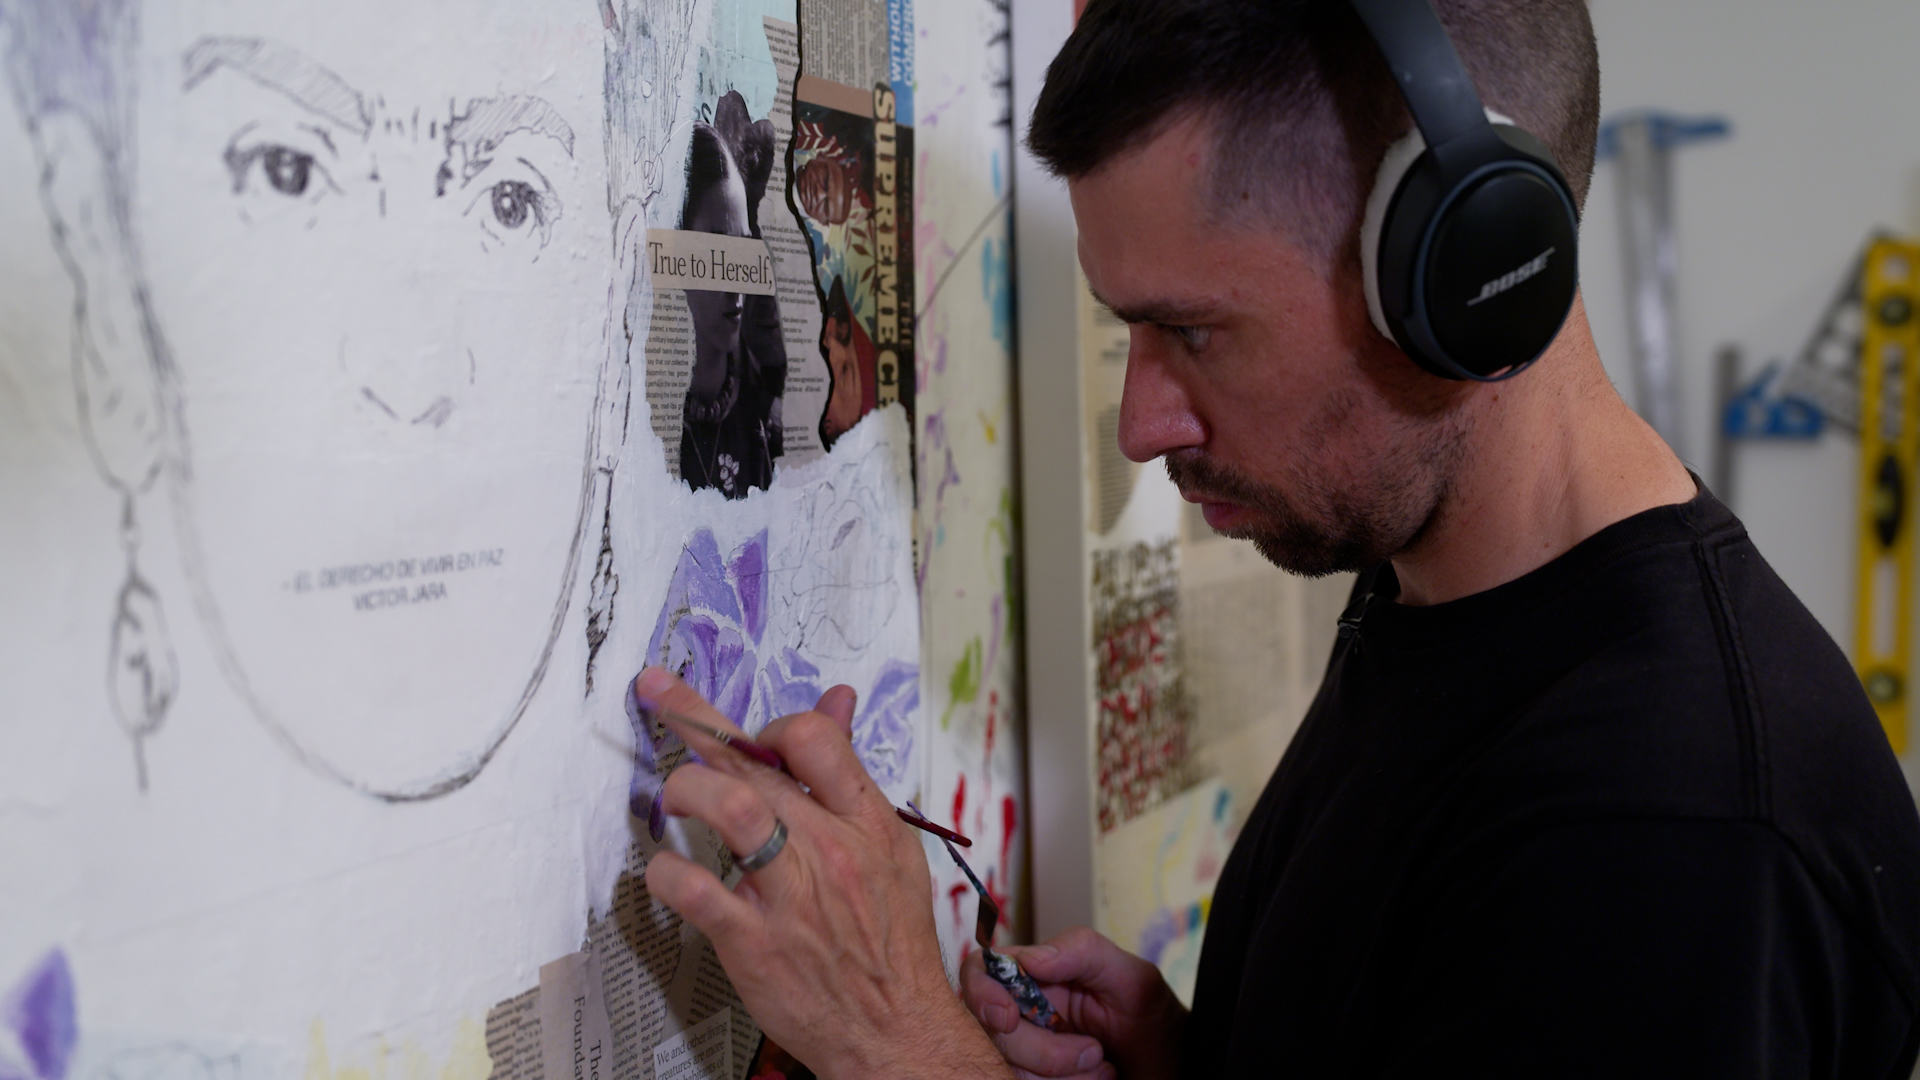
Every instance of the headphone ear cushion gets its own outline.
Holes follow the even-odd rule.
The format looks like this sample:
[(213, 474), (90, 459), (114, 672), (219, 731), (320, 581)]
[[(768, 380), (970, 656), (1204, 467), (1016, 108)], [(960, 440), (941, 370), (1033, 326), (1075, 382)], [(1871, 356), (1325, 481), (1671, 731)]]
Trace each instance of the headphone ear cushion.
[(1380, 261), (1379, 250), (1387, 214), (1405, 177), (1426, 151), (1426, 141), (1416, 127), (1389, 148), (1376, 174), (1375, 182), (1368, 199), (1362, 224), (1360, 241), (1364, 291), (1371, 320), (1380, 333), (1390, 340), (1396, 339), (1384, 312), (1378, 275)]
[[(1428, 148), (1417, 126), (1390, 147), (1382, 160), (1366, 205), (1360, 240), (1364, 290), (1371, 320), (1380, 333), (1391, 340), (1396, 340), (1385, 315), (1378, 274), (1380, 261), (1379, 247), (1385, 228), (1386, 218), (1402, 183)], [(1486, 115), (1492, 124), (1513, 126), (1513, 119), (1491, 109), (1485, 109)]]

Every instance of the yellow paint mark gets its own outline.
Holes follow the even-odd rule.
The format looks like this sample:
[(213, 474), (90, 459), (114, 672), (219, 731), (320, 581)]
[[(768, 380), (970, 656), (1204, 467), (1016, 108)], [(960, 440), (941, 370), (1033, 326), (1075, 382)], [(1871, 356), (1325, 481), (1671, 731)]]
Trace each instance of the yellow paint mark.
[(978, 415), (983, 427), (985, 438), (989, 444), (997, 444), (997, 428), (991, 417), (983, 410), (979, 410)]
[(462, 1019), (458, 1025), (448, 1059), (440, 1074), (442, 1080), (487, 1080), (492, 1071), (492, 1063), (487, 1050), (483, 1025), (469, 1019)]
[(337, 1065), (328, 1045), (323, 1021), (315, 1019), (310, 1030), (310, 1049), (304, 1080), (489, 1080), (493, 1064), (487, 1052), (483, 1025), (471, 1019), (461, 1019), (457, 1025), (444, 1063), (436, 1065), (433, 1057), (412, 1038), (395, 1047), (382, 1038), (376, 1040), (364, 1059), (347, 1050), (342, 1052), (343, 1061)]

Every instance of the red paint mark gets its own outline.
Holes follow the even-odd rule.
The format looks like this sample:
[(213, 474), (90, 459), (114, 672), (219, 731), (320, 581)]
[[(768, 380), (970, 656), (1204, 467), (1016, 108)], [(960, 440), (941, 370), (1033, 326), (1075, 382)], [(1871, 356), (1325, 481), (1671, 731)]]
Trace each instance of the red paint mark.
[(998, 695), (996, 690), (991, 690), (985, 733), (985, 755), (990, 760), (994, 749), (997, 723)]
[(951, 886), (948, 891), (950, 899), (953, 906), (955, 926), (965, 929), (966, 925), (961, 916), (961, 899), (972, 891), (969, 884), (964, 882)]
[(966, 776), (962, 773), (958, 778), (952, 806), (952, 825), (957, 830), (964, 831), (964, 811), (966, 800)]
[(1003, 867), (1010, 867), (1010, 854), (1011, 842), (1016, 832), (1018, 817), (1017, 803), (1013, 796), (1007, 795), (1002, 800), (1002, 838), (999, 865)]

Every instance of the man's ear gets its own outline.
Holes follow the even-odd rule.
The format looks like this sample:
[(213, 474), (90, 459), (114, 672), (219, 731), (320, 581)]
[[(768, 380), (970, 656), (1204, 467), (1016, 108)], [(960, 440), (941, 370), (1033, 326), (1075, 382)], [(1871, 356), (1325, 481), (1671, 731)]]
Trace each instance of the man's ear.
[(161, 392), (160, 373), (141, 280), (128, 230), (127, 201), (115, 183), (115, 166), (84, 119), (72, 112), (58, 112), (37, 117), (29, 128), (42, 161), (41, 192), (58, 250), (75, 288), (74, 376), (83, 427), (95, 462), (109, 483), (131, 496), (151, 485), (164, 459), (168, 425)]

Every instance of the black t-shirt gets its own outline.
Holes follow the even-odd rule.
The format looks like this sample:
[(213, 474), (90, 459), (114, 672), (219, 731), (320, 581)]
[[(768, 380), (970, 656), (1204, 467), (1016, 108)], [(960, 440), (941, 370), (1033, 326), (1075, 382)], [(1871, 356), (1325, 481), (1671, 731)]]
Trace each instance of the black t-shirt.
[(1317, 699), (1244, 828), (1216, 888), (1184, 1049), (1185, 1076), (1198, 1078), (1393, 1076), (1908, 1077), (1920, 1029), (1920, 819), (1877, 720), (1843, 654), (1757, 553), (1737, 519), (1709, 495), (1617, 522), (1531, 574), (1480, 594), (1430, 607), (1400, 606), (1390, 566), (1362, 575)]

